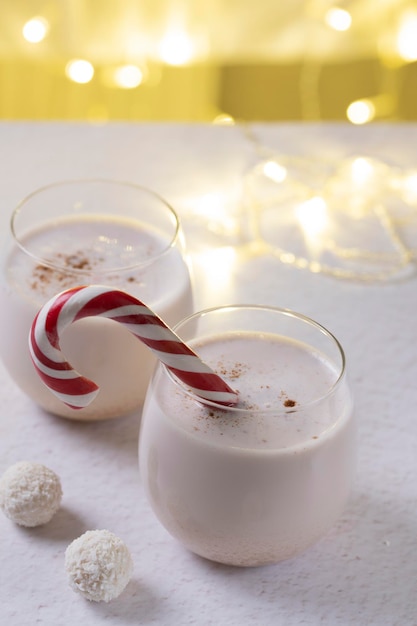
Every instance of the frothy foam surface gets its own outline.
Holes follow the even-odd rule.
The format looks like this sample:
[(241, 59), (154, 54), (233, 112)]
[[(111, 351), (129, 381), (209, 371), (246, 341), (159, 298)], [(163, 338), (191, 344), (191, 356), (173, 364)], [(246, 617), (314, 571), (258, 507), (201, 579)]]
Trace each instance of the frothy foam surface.
[[(134, 287), (144, 279), (140, 268), (134, 266), (148, 262), (166, 250), (171, 243), (159, 233), (134, 220), (104, 216), (76, 216), (69, 218), (62, 218), (26, 233), (20, 242), (30, 256), (23, 254), (18, 248), (11, 256), (8, 263), (9, 281), (19, 288), (36, 292), (42, 295), (56, 292), (74, 285), (74, 275), (79, 276), (79, 283), (87, 276), (99, 277), (105, 275), (107, 280), (115, 283), (119, 288)], [(32, 257), (42, 259), (44, 263), (34, 261)]]
[[(249, 332), (233, 332), (199, 341), (191, 345), (203, 359), (239, 393), (239, 411), (227, 411), (205, 406), (188, 397), (178, 389), (173, 392), (170, 387), (160, 400), (164, 411), (176, 425), (194, 436), (204, 437), (204, 441), (216, 444), (263, 448), (287, 447), (317, 437), (336, 422), (334, 412), (327, 410), (326, 405), (314, 406), (317, 401), (328, 394), (338, 379), (336, 367), (320, 352), (305, 344), (285, 337), (269, 334), (260, 335)], [(339, 417), (344, 413), (341, 406)]]

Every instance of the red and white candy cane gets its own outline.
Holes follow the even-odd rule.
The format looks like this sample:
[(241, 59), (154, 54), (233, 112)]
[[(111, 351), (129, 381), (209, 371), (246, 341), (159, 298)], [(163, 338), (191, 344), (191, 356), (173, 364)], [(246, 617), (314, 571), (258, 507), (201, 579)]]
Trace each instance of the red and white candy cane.
[(75, 409), (80, 409), (89, 405), (100, 391), (97, 385), (77, 372), (66, 359), (60, 348), (60, 338), (65, 328), (74, 322), (86, 317), (97, 316), (104, 317), (120, 323), (145, 344), (170, 371), (199, 397), (221, 404), (231, 406), (237, 403), (237, 393), (196, 355), (158, 316), (139, 300), (124, 292), (109, 287), (92, 285), (73, 288), (56, 295), (43, 306), (33, 321), (29, 338), (29, 347), (32, 360), (38, 374), (45, 384), (62, 402)]

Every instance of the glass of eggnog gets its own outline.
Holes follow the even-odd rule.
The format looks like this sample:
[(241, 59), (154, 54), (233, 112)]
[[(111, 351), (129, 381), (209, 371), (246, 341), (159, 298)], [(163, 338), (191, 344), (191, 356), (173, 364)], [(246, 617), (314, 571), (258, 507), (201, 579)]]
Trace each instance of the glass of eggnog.
[(185, 259), (183, 234), (177, 214), (164, 199), (152, 191), (134, 184), (108, 180), (78, 180), (53, 184), (36, 191), (22, 201), (12, 214), (8, 241), (3, 249), (1, 279), (2, 304), (0, 318), (3, 331), (0, 337), (0, 354), (9, 373), (22, 390), (48, 412), (73, 419), (104, 419), (125, 415), (141, 407), (155, 360), (149, 350), (120, 324), (101, 318), (91, 318), (79, 321), (65, 332), (61, 342), (62, 350), (82, 374), (96, 381), (102, 387), (99, 396), (91, 406), (75, 411), (56, 399), (40, 380), (31, 362), (27, 344), (27, 337), (34, 317), (41, 306), (55, 294), (73, 286), (99, 283), (124, 290), (143, 301), (171, 325), (192, 313), (192, 296), (189, 269)]
[(239, 566), (257, 566), (293, 557), (321, 538), (335, 522), (346, 505), (354, 473), (356, 445), (351, 393), (346, 379), (344, 351), (336, 338), (322, 326), (305, 316), (283, 309), (255, 306), (229, 306), (196, 313), (175, 326), (176, 333), (193, 348), (206, 363), (239, 393), (237, 406), (228, 407), (200, 399), (175, 378), (164, 365), (158, 364), (149, 386), (142, 415), (139, 449), (140, 471), (148, 498), (157, 517), (171, 535), (196, 554), (217, 562)]

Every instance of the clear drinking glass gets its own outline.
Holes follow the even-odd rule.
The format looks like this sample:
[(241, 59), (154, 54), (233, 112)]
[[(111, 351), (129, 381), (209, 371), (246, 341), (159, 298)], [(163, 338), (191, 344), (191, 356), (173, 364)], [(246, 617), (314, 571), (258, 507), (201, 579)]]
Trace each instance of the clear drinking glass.
[(62, 182), (37, 190), (22, 201), (12, 214), (8, 240), (3, 248), (1, 278), (2, 306), (0, 310), (0, 321), (3, 331), (0, 337), (0, 354), (8, 371), (20, 388), (48, 412), (74, 419), (103, 419), (127, 414), (141, 406), (154, 363), (150, 351), (121, 325), (102, 318), (92, 318), (81, 320), (66, 330), (61, 343), (63, 352), (80, 372), (96, 381), (102, 387), (99, 396), (89, 407), (75, 411), (67, 407), (54, 397), (40, 380), (31, 363), (28, 348), (28, 333), (34, 317), (40, 307), (56, 293), (77, 285), (102, 284), (125, 290), (143, 301), (171, 325), (192, 312), (192, 295), (189, 271), (184, 255), (184, 240), (178, 217), (166, 201), (152, 191), (134, 184), (108, 180), (79, 180)]
[(161, 364), (157, 365), (148, 390), (142, 415), (139, 449), (139, 459), (142, 481), (151, 505), (157, 517), (169, 532), (191, 551), (214, 561), (239, 566), (252, 566), (275, 562), (294, 556), (322, 537), (334, 523), (346, 505), (354, 473), (356, 445), (351, 393), (346, 378), (344, 353), (337, 339), (319, 324), (299, 314), (283, 309), (254, 306), (233, 306), (207, 310), (190, 316), (174, 329), (199, 355), (239, 393), (239, 404), (232, 408), (201, 400), (185, 387)]

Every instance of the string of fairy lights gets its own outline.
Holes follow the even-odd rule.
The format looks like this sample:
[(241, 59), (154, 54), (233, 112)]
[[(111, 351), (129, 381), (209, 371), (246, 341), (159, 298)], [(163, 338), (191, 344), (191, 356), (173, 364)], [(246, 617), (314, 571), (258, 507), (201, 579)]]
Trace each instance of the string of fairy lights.
[[(157, 41), (153, 41), (149, 56), (166, 65), (177, 67), (185, 66), (210, 59), (210, 50), (197, 49), (196, 39), (191, 31), (176, 24), (171, 28), (167, 28)], [(391, 25), (390, 43), (384, 49), (389, 49), (390, 63), (406, 65), (417, 61), (417, 7), (414, 2), (401, 0), (397, 4), (395, 25)], [(350, 32), (353, 40), (356, 23), (361, 17), (356, 15), (359, 4), (364, 7), (366, 3), (342, 0), (335, 4), (327, 0), (311, 0), (305, 4), (305, 14), (311, 22), (327, 28), (329, 32), (340, 35), (341, 46)], [(108, 85), (122, 89), (135, 89), (146, 83), (151, 77), (145, 53), (143, 62), (138, 63), (136, 58), (109, 66), (104, 72), (100, 68), (102, 80)], [(347, 120), (354, 124), (364, 124), (385, 116), (392, 108), (387, 94), (381, 93), (371, 97), (365, 97), (353, 100), (347, 105), (345, 113)], [(305, 59), (305, 66), (300, 88), (301, 97), (305, 102), (303, 109), (306, 118), (320, 117), (314, 101), (317, 96), (317, 83), (322, 62), (313, 56)], [(35, 15), (22, 24), (21, 35), (30, 46), (39, 46), (49, 38), (54, 27), (45, 15)], [(92, 81), (97, 71), (94, 61), (88, 58), (68, 58), (65, 67), (65, 75), (69, 81), (80, 84), (86, 84)], [(381, 49), (381, 58), (388, 54)], [(321, 37), (323, 31), (319, 29), (317, 37)], [(339, 46), (333, 38), (335, 49)]]
[[(160, 61), (172, 66), (183, 66), (193, 61), (193, 45), (192, 40), (186, 32), (177, 31), (167, 33), (160, 41), (157, 47), (157, 53)], [(147, 72), (145, 64), (139, 65), (133, 62), (114, 66), (111, 72), (106, 72), (107, 77), (111, 76), (114, 86), (124, 89), (133, 89), (140, 86), (146, 79)], [(89, 83), (95, 75), (95, 68), (92, 62), (87, 59), (74, 58), (67, 61), (65, 68), (65, 75), (69, 80), (79, 84)], [(31, 44), (39, 44), (46, 39), (50, 30), (50, 24), (44, 16), (34, 16), (25, 23), (22, 28), (22, 37)]]
[(245, 177), (243, 195), (250, 220), (255, 246), (278, 258), (281, 262), (316, 273), (328, 274), (336, 278), (374, 282), (406, 279), (415, 274), (417, 266), (417, 170), (403, 168), (372, 157), (361, 155), (346, 157), (336, 164), (323, 158), (314, 162), (306, 157), (293, 157), (277, 153), (260, 141), (249, 124), (242, 124), (241, 128), (259, 156), (259, 161)]
[[(285, 265), (339, 279), (371, 284), (402, 280), (415, 276), (417, 268), (417, 169), (399, 166), (365, 154), (352, 154), (338, 160), (296, 156), (280, 153), (259, 138), (252, 124), (240, 122), (237, 126), (253, 149), (257, 162), (244, 176), (239, 190), (229, 186), (186, 197), (180, 204), (186, 222), (201, 223), (206, 244), (192, 250), (193, 260), (209, 284), (215, 284), (218, 291), (228, 293), (232, 285), (238, 259), (267, 255)], [(225, 119), (223, 123), (235, 123)]]
[[(250, 237), (255, 245), (275, 256), (283, 263), (316, 273), (325, 273), (339, 278), (369, 281), (382, 281), (407, 277), (415, 272), (417, 257), (417, 170), (406, 171), (394, 165), (362, 155), (346, 158), (335, 164), (321, 159), (313, 164), (311, 159), (278, 154), (260, 142), (249, 124), (240, 121), (239, 126), (256, 150), (259, 161), (245, 178), (243, 194), (250, 225)], [(390, 37), (380, 55), (388, 65), (403, 66), (417, 62), (417, 7), (414, 2), (398, 0)], [(358, 7), (364, 9), (365, 3), (343, 0), (336, 4), (329, 0), (311, 0), (305, 4), (307, 18), (332, 32), (340, 41), (355, 29)], [(167, 29), (154, 44), (148, 57), (170, 66), (182, 67), (204, 60), (201, 50), (197, 51), (192, 33), (177, 26), (172, 30)], [(137, 89), (149, 79), (150, 71), (144, 54), (140, 64), (133, 57), (122, 63), (110, 64), (100, 76), (107, 84), (121, 89)], [(303, 119), (321, 119), (317, 92), (323, 59), (313, 56), (305, 58), (300, 83)], [(392, 106), (388, 94), (382, 93), (353, 100), (346, 106), (346, 120), (359, 126), (386, 117)], [(193, 211), (210, 220), (211, 227), (230, 235), (239, 227), (220, 198), (205, 197), (193, 202)], [(96, 76), (97, 68), (90, 58), (68, 58), (65, 65), (65, 75), (68, 80), (80, 84), (88, 84)], [(47, 40), (53, 27), (45, 16), (37, 15), (22, 24), (21, 35), (29, 45), (36, 46)], [(225, 246), (209, 254), (219, 254), (223, 269), (224, 253), (235, 255), (235, 246)], [(235, 124), (235, 120), (225, 112), (212, 119), (216, 124)], [(312, 48), (323, 31), (319, 30), (311, 42)], [(210, 268), (216, 267), (211, 257)]]

